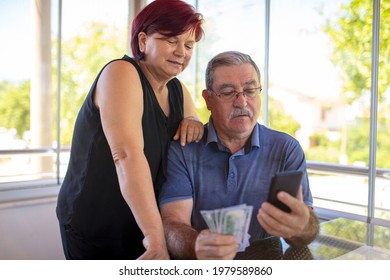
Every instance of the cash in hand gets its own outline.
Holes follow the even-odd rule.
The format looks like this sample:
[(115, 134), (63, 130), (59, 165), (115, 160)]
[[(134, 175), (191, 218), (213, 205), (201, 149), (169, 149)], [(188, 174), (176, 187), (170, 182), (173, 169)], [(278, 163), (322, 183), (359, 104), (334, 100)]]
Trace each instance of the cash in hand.
[(252, 212), (253, 207), (245, 204), (242, 204), (230, 207), (211, 210), (201, 210), (200, 212), (209, 228), (213, 232), (221, 234), (231, 235), (235, 236), (238, 240), (240, 245), (239, 251), (244, 251), (247, 246), (249, 246), (249, 239), (250, 235), (248, 233)]

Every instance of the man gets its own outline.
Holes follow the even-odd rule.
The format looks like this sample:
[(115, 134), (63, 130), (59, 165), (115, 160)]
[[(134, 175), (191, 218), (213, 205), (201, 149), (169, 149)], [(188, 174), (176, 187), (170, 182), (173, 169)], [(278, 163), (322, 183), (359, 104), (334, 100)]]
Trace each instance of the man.
[[(159, 203), (169, 250), (174, 259), (234, 259), (238, 248), (238, 242), (234, 236), (214, 233), (208, 230), (200, 211), (221, 208), (245, 203), (254, 206), (249, 228), (250, 242), (272, 236), (283, 237), (291, 246), (298, 247), (306, 245), (314, 239), (318, 231), (318, 221), (312, 209), (312, 199), (308, 180), (304, 153), (297, 140), (287, 134), (270, 129), (257, 122), (260, 110), (260, 94), (261, 90), (260, 71), (249, 55), (231, 51), (219, 54), (210, 61), (206, 70), (206, 89), (201, 93), (211, 114), (209, 123), (205, 125), (205, 132), (201, 141), (181, 147), (178, 143), (172, 143), (168, 157), (167, 179), (160, 193)], [(304, 172), (301, 188), (297, 198), (283, 192), (278, 193), (278, 199), (291, 209), (290, 213), (285, 212), (266, 202), (273, 173), (298, 169)]]

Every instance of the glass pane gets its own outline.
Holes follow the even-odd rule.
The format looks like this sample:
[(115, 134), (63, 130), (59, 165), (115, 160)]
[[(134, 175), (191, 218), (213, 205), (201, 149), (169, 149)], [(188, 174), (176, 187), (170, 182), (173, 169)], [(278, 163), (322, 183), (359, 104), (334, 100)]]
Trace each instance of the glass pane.
[(377, 177), (375, 184), (375, 210), (374, 217), (383, 219), (390, 220), (390, 138), (390, 65), (390, 43), (390, 34), (387, 27), (390, 23), (390, 1), (381, 1), (380, 26), (380, 36), (379, 67), (378, 92), (379, 96), (378, 113), (377, 138), (377, 163), (377, 168), (384, 169), (385, 176), (381, 177)]
[[(369, 125), (371, 70), (371, 28), (372, 9), (370, 1), (331, 1), (319, 0), (305, 1), (272, 0), (271, 4), (270, 53), (270, 90), (270, 126), (276, 129), (283, 130), (295, 136), (304, 148), (308, 161), (320, 162), (362, 167), (367, 167), (369, 159)], [(334, 173), (323, 175), (311, 173), (311, 186), (316, 205), (326, 205), (327, 208), (359, 214), (366, 214), (368, 195), (368, 176), (358, 177)], [(357, 2), (361, 3), (357, 8)]]
[[(221, 52), (230, 50), (234, 50), (250, 54), (252, 58), (258, 65), (261, 72), (263, 67), (264, 53), (264, 1), (253, 0), (231, 1), (216, 1), (198, 0), (198, 11), (203, 14), (205, 20), (204, 24), (205, 36), (203, 40), (197, 45), (198, 50), (197, 71), (191, 75), (196, 75), (196, 101), (198, 112), (202, 121), (207, 122), (209, 117), (209, 113), (206, 107), (201, 93), (205, 86), (205, 70), (208, 62), (212, 57)], [(188, 1), (191, 5), (195, 1)], [(186, 75), (190, 72), (188, 68)]]
[(55, 31), (53, 27), (53, 22), (58, 17), (56, 13), (50, 14), (55, 8), (50, 6), (50, 1), (39, 1), (20, 0), (16, 1), (1, 1), (1, 7), (2, 15), (0, 19), (0, 36), (6, 38), (6, 44), (0, 45), (0, 98), (0, 183), (9, 182), (31, 180), (56, 177), (56, 156), (53, 146), (56, 140), (54, 134), (55, 120), (53, 99), (54, 95), (53, 88), (56, 83), (52, 78), (52, 49), (54, 41)]
[(127, 19), (127, 0), (106, 1), (102, 0), (97, 1), (93, 0), (83, 1), (72, 0), (70, 1), (63, 1), (63, 22), (61, 79), (62, 84), (61, 93), (61, 143), (65, 146), (70, 146), (75, 119), (83, 101), (100, 69), (109, 61), (113, 59), (122, 57), (127, 51), (128, 28)]
[[(41, 1), (19, 0), (17, 1), (1, 1), (0, 36), (7, 38), (6, 43), (0, 45), (0, 124), (0, 182), (46, 178), (56, 178), (57, 162), (55, 150), (57, 143), (56, 117), (57, 111), (58, 7), (58, 1)], [(64, 151), (61, 155), (60, 177), (65, 174), (68, 157), (67, 152), (70, 144), (76, 115), (94, 79), (103, 65), (110, 60), (123, 56), (127, 51), (127, 44), (129, 29), (127, 21), (128, 0), (115, 0), (111, 1), (97, 0), (80, 1), (70, 0), (62, 2), (61, 76), (61, 147)], [(13, 151), (20, 148), (23, 151)]]
[(367, 190), (368, 180), (366, 176), (360, 176), (344, 174), (322, 173), (311, 170), (309, 172), (310, 184), (314, 201), (314, 206), (338, 211), (347, 212), (363, 216), (367, 216)]

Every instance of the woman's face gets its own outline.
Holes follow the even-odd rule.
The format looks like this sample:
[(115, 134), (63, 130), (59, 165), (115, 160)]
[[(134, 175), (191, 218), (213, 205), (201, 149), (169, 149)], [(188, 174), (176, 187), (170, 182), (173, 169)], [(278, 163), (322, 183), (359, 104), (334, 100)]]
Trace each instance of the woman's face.
[(147, 35), (145, 33), (141, 32), (139, 36), (140, 46), (140, 50), (145, 53), (144, 63), (147, 67), (149, 71), (163, 79), (170, 79), (181, 73), (188, 65), (192, 56), (193, 50), (195, 43), (195, 36), (194, 32), (190, 30), (180, 35), (172, 37), (168, 37), (162, 34), (158, 33)]

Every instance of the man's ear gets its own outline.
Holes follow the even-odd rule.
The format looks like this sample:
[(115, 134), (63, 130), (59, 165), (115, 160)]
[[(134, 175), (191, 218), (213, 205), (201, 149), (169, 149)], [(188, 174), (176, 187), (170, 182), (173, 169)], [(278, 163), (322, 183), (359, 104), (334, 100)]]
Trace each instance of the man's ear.
[(204, 99), (208, 110), (210, 110), (209, 103), (209, 95), (207, 90), (205, 88), (202, 92), (202, 95)]

